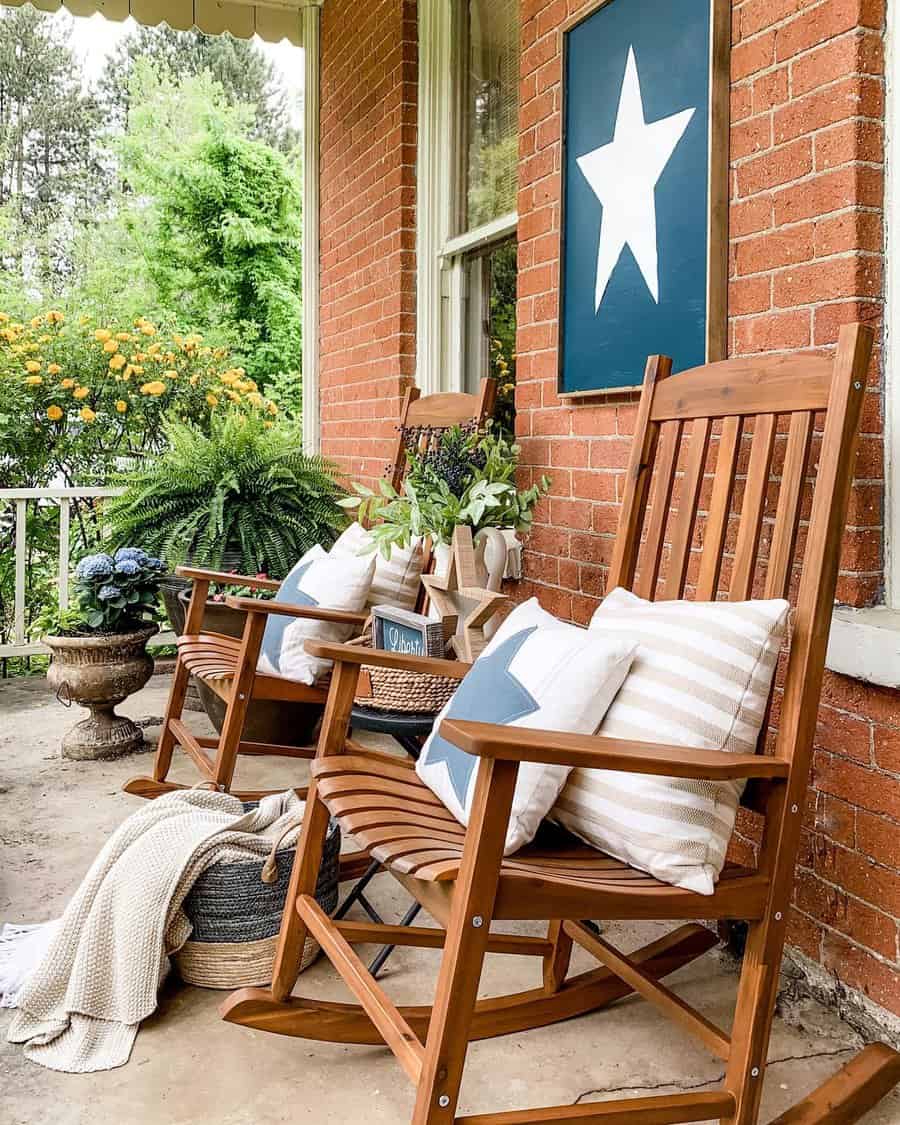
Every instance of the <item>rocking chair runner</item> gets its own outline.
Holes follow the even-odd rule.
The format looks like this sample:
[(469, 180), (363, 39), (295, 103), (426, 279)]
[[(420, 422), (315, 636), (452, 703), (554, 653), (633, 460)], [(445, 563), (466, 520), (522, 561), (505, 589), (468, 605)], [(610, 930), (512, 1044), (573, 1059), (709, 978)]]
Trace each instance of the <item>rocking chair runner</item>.
[[(609, 581), (655, 597), (665, 559), (664, 597), (683, 597), (701, 487), (715, 422), (722, 421), (696, 588), (697, 599), (717, 598), (742, 433), (752, 419), (753, 439), (728, 590), (731, 601), (749, 597), (758, 573), (767, 597), (788, 595), (816, 411), (826, 415), (775, 753), (751, 755), (445, 720), (440, 733), (480, 760), (469, 827), (461, 827), (407, 765), (349, 744), (346, 733), (359, 665), (365, 661), (462, 677), (465, 666), (315, 642), (309, 649), (336, 662), (270, 990), (237, 991), (222, 1008), (225, 1020), (283, 1034), (340, 1042), (388, 1044), (417, 1089), (412, 1125), (522, 1125), (527, 1122), (663, 1125), (717, 1118), (725, 1125), (756, 1125), (809, 771), (836, 575), (872, 333), (864, 326), (843, 329), (834, 362), (814, 355), (725, 361), (669, 377), (670, 361), (656, 356), (648, 362)], [(519, 763), (527, 760), (688, 778), (749, 779), (754, 806), (765, 814), (765, 833), (756, 870), (728, 865), (711, 897), (667, 885), (576, 841), (548, 850), (535, 842), (507, 859), (501, 854)], [(456, 1108), (468, 1041), (544, 1025), (607, 1005), (636, 991), (727, 1062), (722, 1090), (459, 1117)], [(330, 813), (437, 918), (446, 930), (329, 921), (312, 897)], [(746, 919), (750, 925), (732, 1033), (721, 1030), (661, 983), (659, 979), (709, 949), (716, 939), (692, 919)], [(900, 1079), (900, 1055), (876, 1044), (777, 1121), (781, 1125), (835, 1124), (856, 1121)], [(433, 1008), (397, 1008), (363, 966), (352, 946), (382, 941), (444, 950)], [(318, 940), (361, 1006), (291, 997), (306, 933)], [(514, 996), (477, 1001), (482, 962), (487, 952), (539, 956), (543, 963), (543, 986)], [(685, 924), (630, 956), (622, 955), (579, 919), (681, 919)], [(780, 415), (789, 420), (779, 494), (766, 567), (758, 548)], [(490, 920), (549, 919), (547, 938), (491, 934)], [(683, 426), (692, 421), (675, 517), (667, 534)], [(573, 943), (594, 956), (603, 967), (567, 978)]]
[[(268, 616), (272, 614), (355, 626), (361, 632), (368, 615), (248, 598), (226, 597), (226, 604), (247, 614), (241, 640), (203, 631), (202, 624), (210, 583), (245, 585), (257, 590), (278, 591), (280, 582), (181, 566), (175, 573), (194, 582), (183, 635), (177, 639), (178, 659), (152, 775), (130, 780), (123, 791), (149, 799), (186, 786), (167, 780), (175, 746), (180, 745), (198, 767), (202, 779), (222, 791), (230, 791), (239, 754), (312, 759), (315, 749), (244, 741), (242, 737), (247, 711), (253, 700), (272, 700), (324, 709), (328, 694), (327, 684), (310, 686), (279, 676), (256, 671)], [(387, 467), (387, 478), (398, 489), (406, 471), (409, 449), (423, 450), (446, 430), (459, 425), (480, 427), (492, 416), (496, 395), (495, 379), (482, 379), (479, 395), (459, 393), (435, 394), (421, 398), (417, 387), (408, 388), (402, 406), (393, 463)], [(190, 675), (201, 679), (226, 703), (226, 714), (219, 739), (196, 737), (181, 720)], [(254, 790), (235, 793), (244, 800), (256, 800), (271, 790)]]

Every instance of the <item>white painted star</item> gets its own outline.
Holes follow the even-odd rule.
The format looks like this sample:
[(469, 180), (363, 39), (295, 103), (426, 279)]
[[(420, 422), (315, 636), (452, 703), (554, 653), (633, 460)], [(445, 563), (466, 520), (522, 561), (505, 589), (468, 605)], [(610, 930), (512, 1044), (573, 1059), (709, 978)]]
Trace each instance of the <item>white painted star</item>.
[(655, 197), (655, 187), (696, 109), (689, 108), (650, 124), (645, 121), (634, 49), (630, 47), (621, 91), (613, 141), (576, 159), (578, 166), (603, 206), (596, 278), (595, 311), (599, 309), (612, 274), (626, 245), (630, 247), (654, 301), (659, 302), (658, 260)]

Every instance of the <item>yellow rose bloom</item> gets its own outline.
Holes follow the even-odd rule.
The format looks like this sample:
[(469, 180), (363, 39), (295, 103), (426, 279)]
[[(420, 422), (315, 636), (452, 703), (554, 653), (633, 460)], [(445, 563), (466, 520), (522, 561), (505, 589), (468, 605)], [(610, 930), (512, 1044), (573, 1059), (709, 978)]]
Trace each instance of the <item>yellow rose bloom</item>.
[(79, 415), (84, 422), (91, 423), (96, 419), (96, 415), (94, 411), (88, 407), (84, 407), (79, 411)]
[(238, 367), (234, 369), (235, 374), (240, 378), (243, 378), (247, 372), (242, 367)]
[(47, 321), (52, 324), (61, 324), (64, 320), (64, 314), (60, 311), (56, 310), (52, 310), (47, 313)]
[(148, 347), (148, 354), (155, 356), (160, 350), (162, 345), (158, 342), (155, 342)]
[(268, 403), (267, 411), (269, 414), (274, 416), (278, 414), (278, 406), (273, 402)]
[(82, 400), (88, 396), (90, 392), (90, 388), (81, 386), (83, 387), (77, 387), (73, 392), (73, 397), (78, 400)]
[(226, 371), (219, 377), (222, 383), (229, 386), (235, 384), (238, 380), (237, 375), (231, 371)]
[(130, 342), (132, 338), (130, 333), (126, 332), (120, 332), (116, 334), (116, 340), (123, 342)]
[(30, 323), (31, 327), (36, 329), (41, 326), (43, 322), (43, 318), (40, 316), (36, 316), (31, 319)]
[(264, 402), (262, 395), (257, 392), (252, 392), (246, 396), (249, 403), (256, 408), (260, 408), (263, 406)]
[(110, 370), (115, 371), (120, 371), (126, 364), (126, 359), (121, 353), (117, 353), (110, 358), (109, 365)]
[(43, 378), (38, 375), (28, 375), (24, 380), (25, 384), (31, 386), (37, 386), (43, 384)]
[(58, 364), (52, 363), (48, 365), (47, 370), (48, 374), (55, 375), (60, 374), (63, 368)]
[(140, 330), (143, 335), (148, 336), (152, 336), (156, 334), (156, 329), (154, 325), (150, 323), (145, 323), (140, 326)]
[(149, 395), (156, 397), (166, 392), (166, 385), (162, 382), (157, 380), (143, 384), (140, 389), (142, 394)]
[(163, 372), (163, 377), (172, 380), (177, 379), (179, 374), (177, 370), (173, 369), (170, 369)]
[(137, 375), (140, 375), (144, 373), (144, 367), (139, 365), (133, 365), (131, 368), (132, 372)]
[(209, 393), (206, 396), (206, 401), (211, 408), (215, 408), (218, 404), (219, 401), (215, 394)]
[(234, 391), (230, 390), (225, 393), (229, 399), (234, 402), (240, 402), (240, 395)]
[(192, 387), (196, 386), (200, 378), (200, 372), (190, 375), (189, 382)]
[(94, 338), (99, 342), (106, 342), (110, 340), (112, 333), (106, 329), (97, 329), (94, 333)]
[(26, 370), (30, 373), (34, 374), (38, 373), (41, 369), (41, 364), (36, 361), (28, 361), (25, 365)]
[(47, 410), (47, 415), (50, 420), (55, 422), (60, 420), (63, 416), (63, 410), (57, 405), (51, 405)]
[(118, 350), (118, 342), (113, 339), (109, 339), (104, 343), (103, 350), (108, 353), (116, 353)]
[(264, 428), (265, 428), (269, 429), (273, 427), (273, 422), (269, 421), (266, 421), (262, 424), (264, 424)]
[(60, 386), (65, 389), (70, 389), (75, 386), (75, 380), (72, 378), (66, 378), (61, 381)]
[(126, 412), (128, 408), (128, 404), (123, 400), (117, 400), (115, 405), (118, 413), (122, 414)]

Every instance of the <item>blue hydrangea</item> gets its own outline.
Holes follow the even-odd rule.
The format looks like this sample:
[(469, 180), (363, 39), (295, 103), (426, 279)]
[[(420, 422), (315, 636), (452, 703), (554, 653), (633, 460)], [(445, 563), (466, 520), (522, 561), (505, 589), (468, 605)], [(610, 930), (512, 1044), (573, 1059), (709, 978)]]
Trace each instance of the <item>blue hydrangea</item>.
[(163, 572), (167, 569), (166, 564), (162, 559), (155, 557), (149, 557), (146, 561), (147, 566), (159, 572)]
[(133, 561), (142, 566), (146, 564), (148, 560), (146, 552), (139, 548), (131, 547), (125, 547), (117, 550), (115, 554), (115, 562), (119, 563), (123, 561)]
[(125, 558), (116, 561), (115, 570), (116, 574), (132, 577), (141, 573), (141, 566), (136, 560), (129, 558)]
[(103, 580), (112, 576), (114, 563), (112, 558), (107, 554), (102, 553), (83, 557), (76, 567), (75, 572), (76, 578), (88, 581)]
[(111, 584), (105, 584), (99, 589), (97, 597), (101, 600), (107, 601), (115, 599), (121, 596), (122, 592), (119, 587)]

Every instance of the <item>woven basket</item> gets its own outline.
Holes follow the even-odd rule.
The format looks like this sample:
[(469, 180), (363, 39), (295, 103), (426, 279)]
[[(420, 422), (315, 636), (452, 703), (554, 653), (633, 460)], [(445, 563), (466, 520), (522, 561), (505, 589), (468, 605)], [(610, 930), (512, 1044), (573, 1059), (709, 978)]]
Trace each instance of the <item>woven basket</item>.
[[(449, 701), (459, 686), (459, 680), (442, 676), (374, 666), (364, 665), (361, 670), (360, 691), (354, 701), (359, 705), (370, 709), (391, 712), (418, 714), (437, 714)], [(350, 643), (371, 647), (371, 637), (367, 635)]]
[[(181, 977), (188, 983), (212, 989), (234, 989), (268, 984), (271, 980), (278, 937), (296, 849), (291, 848), (276, 853), (277, 880), (269, 885), (261, 880), (263, 861), (215, 864), (199, 877), (185, 900), (184, 908), (194, 928), (191, 937), (173, 958)], [(316, 901), (329, 916), (337, 907), (341, 835), (339, 827), (333, 820), (327, 835), (316, 891)], [(311, 965), (321, 951), (318, 943), (308, 937), (302, 954), (301, 971)]]

